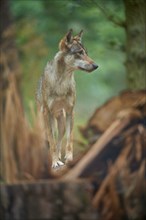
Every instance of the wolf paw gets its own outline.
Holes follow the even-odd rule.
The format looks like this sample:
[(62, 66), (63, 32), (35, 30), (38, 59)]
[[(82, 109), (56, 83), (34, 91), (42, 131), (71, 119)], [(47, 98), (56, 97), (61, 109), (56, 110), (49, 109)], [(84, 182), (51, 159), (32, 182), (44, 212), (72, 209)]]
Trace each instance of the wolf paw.
[(62, 161), (58, 160), (56, 162), (55, 160), (52, 164), (52, 168), (57, 168), (64, 165), (64, 163)]

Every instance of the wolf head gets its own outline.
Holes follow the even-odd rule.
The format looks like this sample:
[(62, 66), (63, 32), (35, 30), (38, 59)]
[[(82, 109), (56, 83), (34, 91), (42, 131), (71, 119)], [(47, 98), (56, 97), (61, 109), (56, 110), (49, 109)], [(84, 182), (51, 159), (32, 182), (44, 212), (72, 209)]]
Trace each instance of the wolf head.
[(98, 68), (98, 66), (87, 54), (87, 52), (82, 43), (82, 40), (83, 30), (80, 31), (78, 35), (74, 36), (72, 34), (72, 28), (63, 38), (60, 42), (59, 45), (59, 50), (63, 52), (64, 52), (65, 57), (64, 58), (65, 63), (70, 66), (75, 70), (79, 69), (87, 72), (91, 72), (96, 69)]

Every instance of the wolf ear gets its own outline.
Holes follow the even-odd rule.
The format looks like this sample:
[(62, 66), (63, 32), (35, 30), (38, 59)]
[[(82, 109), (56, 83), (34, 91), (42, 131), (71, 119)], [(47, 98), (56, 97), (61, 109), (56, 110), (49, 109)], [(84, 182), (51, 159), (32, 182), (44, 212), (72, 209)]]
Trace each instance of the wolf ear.
[(73, 31), (71, 28), (68, 33), (67, 33), (65, 37), (66, 37), (66, 39), (67, 43), (71, 43), (72, 39), (72, 35)]
[(79, 36), (81, 40), (82, 39), (83, 31), (84, 30), (81, 30), (78, 35), (78, 38)]
[(73, 38), (72, 35), (73, 30), (71, 29), (70, 29), (65, 36), (60, 42), (59, 45), (59, 49), (63, 51), (67, 50), (68, 49), (68, 45), (71, 43)]
[(77, 35), (73, 38), (80, 42), (82, 42), (82, 40), (83, 30), (81, 30), (78, 35)]

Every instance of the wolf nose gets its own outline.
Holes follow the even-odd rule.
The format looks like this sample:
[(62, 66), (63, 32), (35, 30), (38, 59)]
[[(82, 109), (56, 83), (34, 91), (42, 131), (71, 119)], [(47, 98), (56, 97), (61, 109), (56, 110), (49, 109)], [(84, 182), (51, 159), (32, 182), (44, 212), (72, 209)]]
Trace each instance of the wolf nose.
[(94, 69), (97, 69), (98, 67), (98, 65), (94, 63), (92, 65)]

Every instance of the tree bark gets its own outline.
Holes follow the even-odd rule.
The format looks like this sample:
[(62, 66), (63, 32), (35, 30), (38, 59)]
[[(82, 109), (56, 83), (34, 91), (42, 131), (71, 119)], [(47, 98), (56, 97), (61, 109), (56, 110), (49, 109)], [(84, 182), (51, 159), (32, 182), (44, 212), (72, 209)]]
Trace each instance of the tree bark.
[(92, 191), (92, 185), (89, 181), (84, 179), (85, 180), (75, 180), (71, 182), (55, 181), (50, 181), (35, 183), (21, 183), (13, 185), (0, 185), (1, 189), (0, 193), (1, 193), (0, 213), (1, 219), (10, 220), (39, 220), (43, 219), (50, 220), (56, 220), (60, 219), (65, 220), (74, 220), (72, 219), (85, 220), (89, 219), (92, 220), (97, 220), (98, 216), (97, 215), (97, 210), (93, 207), (91, 203)]
[(124, 0), (125, 12), (126, 20), (126, 24), (125, 28), (126, 32), (126, 47), (127, 57), (125, 65), (126, 63), (127, 78), (128, 88), (134, 90), (141, 89), (145, 89), (146, 87), (146, 44), (145, 40), (146, 28), (145, 24), (146, 20), (146, 1), (144, 0)]
[(17, 88), (19, 88), (21, 72), (20, 67), (17, 48), (15, 44), (15, 27), (14, 29), (12, 18), (10, 9), (9, 4), (9, 0), (1, 0), (0, 3), (0, 21), (1, 19), (0, 26), (0, 93), (2, 97), (1, 98), (0, 105), (1, 103), (4, 108), (5, 94), (5, 92), (9, 85), (8, 81), (10, 73), (15, 75), (16, 83)]
[(0, 44), (2, 41), (2, 37), (3, 33), (7, 27), (9, 27), (11, 24), (11, 19), (12, 21), (10, 14), (9, 5), (9, 1), (7, 0), (1, 0), (0, 3), (0, 21), (1, 19), (0, 26)]

